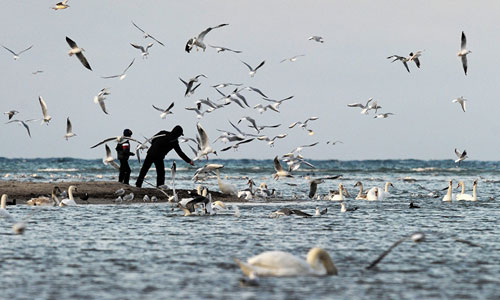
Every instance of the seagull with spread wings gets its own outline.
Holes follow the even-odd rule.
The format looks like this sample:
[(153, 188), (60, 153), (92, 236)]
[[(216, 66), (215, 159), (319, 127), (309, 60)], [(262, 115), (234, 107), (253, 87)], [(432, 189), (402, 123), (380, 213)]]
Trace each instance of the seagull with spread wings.
[(109, 76), (106, 76), (100, 77), (104, 79), (119, 78), (121, 80), (122, 80), (126, 77), (126, 73), (131, 66), (132, 66), (135, 61), (135, 59), (134, 58), (131, 62), (124, 70), (121, 74)]
[(131, 21), (134, 26), (144, 34), (144, 38), (150, 38), (157, 42), (159, 44), (165, 47), (165, 45), (154, 37), (148, 33), (146, 32), (137, 25), (132, 21)]
[(250, 69), (249, 74), (251, 77), (255, 77), (254, 76), (259, 68), (260, 68), (265, 64), (265, 60), (261, 62), (258, 66), (254, 68), (247, 63), (243, 61), (240, 61)]
[(72, 125), (70, 120), (68, 116), (67, 120), (66, 133), (64, 137), (68, 142), (68, 139), (74, 136), (76, 136), (76, 134), (72, 132)]
[(29, 50), (34, 46), (32, 45), (29, 47), (21, 51), (20, 51), (17, 53), (10, 49), (2, 45), (2, 47), (8, 51), (12, 54), (13, 54), (13, 58), (14, 60), (18, 60), (21, 54)]
[(202, 84), (200, 83), (194, 86), (194, 84), (198, 82), (198, 78), (202, 77), (207, 78), (204, 74), (199, 74), (192, 78), (190, 78), (186, 83), (186, 81), (179, 77), (179, 78), (184, 85), (186, 86), (185, 97), (187, 97), (193, 94), (196, 89)]
[(461, 59), (465, 75), (467, 75), (468, 62), (467, 61), (467, 55), (470, 53), (472, 53), (472, 51), (466, 49), (466, 43), (467, 43), (465, 34), (462, 30), (461, 39), (461, 49), (457, 54)]
[(107, 98), (105, 96), (110, 94), (110, 92), (108, 88), (103, 88), (98, 94), (98, 95), (94, 97), (94, 103), (99, 104), (102, 110), (105, 114), (109, 114), (106, 109), (105, 102), (103, 101)]
[(452, 100), (453, 103), (458, 103), (460, 104), (463, 111), (464, 112), (466, 112), (466, 103), (467, 99), (463, 98), (463, 96), (460, 97)]
[(461, 162), (467, 158), (468, 158), (466, 150), (464, 150), (461, 154), (455, 147), (455, 153), (457, 157), (457, 160), (456, 158), (455, 163), (458, 163), (460, 165)]
[(68, 44), (71, 48), (68, 53), (69, 56), (77, 55), (75, 56), (79, 59), (83, 66), (92, 71), (92, 69), (90, 65), (84, 55), (83, 56), (84, 49), (79, 47), (78, 46), (73, 40), (68, 37), (66, 37), (66, 40)]
[(211, 30), (223, 27), (229, 25), (224, 23), (225, 24), (220, 24), (214, 27), (209, 27), (203, 31), (196, 37), (194, 37), (188, 40), (185, 47), (185, 51), (189, 53), (195, 45), (197, 50), (200, 48), (204, 50), (205, 52), (206, 46), (203, 41), (205, 37)]
[(197, 156), (192, 160), (198, 160), (204, 156), (208, 159), (208, 154), (212, 153), (216, 155), (217, 155), (216, 151), (211, 147), (208, 135), (200, 123), (197, 123), (197, 127), (198, 135), (197, 140), (199, 140)]
[(27, 126), (27, 122), (34, 121), (34, 119), (26, 120), (18, 120), (14, 119), (9, 121), (5, 123), (7, 124), (12, 123), (17, 123), (21, 125), (26, 129), (29, 136), (31, 138), (30, 130), (28, 124)]
[(43, 116), (42, 123), (42, 124), (44, 123), (48, 125), (50, 121), (52, 118), (48, 113), (47, 106), (42, 96), (39, 96), (39, 101), (42, 111)]
[(174, 106), (174, 102), (173, 102), (167, 107), (169, 108), (164, 109), (157, 107), (154, 105), (152, 105), (153, 108), (161, 112), (160, 117), (163, 119), (165, 119), (167, 114), (172, 114), (172, 112), (171, 110)]
[(153, 45), (153, 43), (150, 43), (145, 47), (136, 44), (130, 43), (132, 47), (133, 47), (137, 49), (141, 50), (141, 54), (143, 59), (147, 59), (149, 55), (149, 47), (150, 49)]
[(237, 50), (233, 50), (225, 47), (219, 46), (208, 45), (212, 48), (216, 49), (217, 53), (218, 53), (226, 51), (237, 53), (242, 53), (242, 51)]

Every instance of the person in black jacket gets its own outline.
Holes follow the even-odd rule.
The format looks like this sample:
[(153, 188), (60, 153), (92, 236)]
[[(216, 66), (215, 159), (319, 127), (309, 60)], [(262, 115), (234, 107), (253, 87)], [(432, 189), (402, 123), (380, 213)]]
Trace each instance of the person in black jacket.
[[(118, 181), (128, 185), (130, 177), (131, 171), (128, 161), (130, 156), (135, 156), (130, 150), (130, 144), (129, 140), (126, 140), (117, 144), (116, 148), (118, 160), (120, 161), (119, 177)], [(122, 136), (128, 137), (132, 137), (132, 131), (129, 129), (125, 129)]]
[(149, 169), (154, 162), (157, 174), (157, 187), (164, 185), (165, 181), (165, 175), (164, 158), (173, 148), (179, 156), (181, 158), (187, 163), (194, 166), (194, 163), (181, 149), (179, 145), (178, 138), (183, 135), (183, 130), (181, 126), (178, 125), (173, 128), (171, 132), (164, 130), (161, 131), (156, 134), (157, 137), (152, 140), (151, 145), (148, 151), (136, 182), (136, 187), (141, 187), (145, 177)]

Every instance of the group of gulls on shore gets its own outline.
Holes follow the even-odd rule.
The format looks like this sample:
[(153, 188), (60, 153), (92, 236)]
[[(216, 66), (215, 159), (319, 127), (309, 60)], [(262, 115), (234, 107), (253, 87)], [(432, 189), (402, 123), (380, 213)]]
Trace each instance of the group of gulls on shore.
[[(328, 253), (321, 248), (311, 248), (305, 261), (287, 252), (269, 251), (253, 257), (246, 262), (235, 259), (244, 274), (252, 279), (261, 276), (337, 275), (338, 271)], [(234, 103), (243, 109), (251, 107), (243, 93), (248, 92), (258, 93), (267, 104), (257, 104), (252, 107), (261, 114), (269, 111), (280, 113), (279, 107), (285, 102), (291, 100), (293, 95), (279, 100), (269, 98), (258, 88), (237, 83), (222, 83), (212, 86), (221, 97), (216, 103), (208, 98), (196, 100), (194, 107), (184, 108), (195, 112), (198, 120), (206, 114)], [(172, 195), (158, 187), (172, 205), (182, 210), (184, 216), (205, 215), (214, 215), (230, 212), (236, 216), (241, 216), (238, 207), (232, 204), (232, 210), (220, 200), (212, 202), (212, 196), (206, 187), (200, 187), (188, 197), (179, 199), (175, 189), (175, 179), (176, 169), (175, 161), (171, 168), (172, 176)], [(233, 144), (218, 151), (238, 150), (240, 146), (257, 140), (267, 142), (271, 147), (279, 139), (287, 138), (287, 133), (270, 136), (260, 133), (268, 128), (278, 128), (282, 124), (263, 125), (250, 116), (246, 115), (237, 120), (237, 125), (230, 121), (231, 131), (220, 129), (221, 135), (214, 140)], [(269, 197), (276, 194), (275, 190), (270, 191), (265, 183), (261, 184), (258, 189), (253, 189), (255, 182), (248, 178), (249, 189), (239, 191), (235, 185), (223, 181), (219, 173), (224, 165), (207, 163), (196, 171), (193, 177), (193, 181), (200, 181), (215, 173), (220, 192), (246, 200)], [(284, 178), (294, 178), (293, 172), (305, 165), (314, 168), (312, 164), (305, 160), (301, 152), (305, 148), (317, 146), (318, 142), (297, 147), (280, 158), (288, 165), (283, 167), (277, 155), (273, 160), (275, 172), (272, 177), (277, 180)], [(345, 200), (350, 196), (343, 184), (339, 182), (338, 189), (323, 196), (317, 194), (317, 186), (328, 180), (338, 180), (341, 175), (309, 179), (309, 189), (308, 198), (339, 201), (341, 213), (357, 211), (358, 207), (347, 207)], [(77, 187), (72, 185), (63, 197), (60, 187), (54, 186), (51, 197), (41, 196), (30, 199), (27, 204), (35, 206), (53, 206), (68, 207), (78, 205), (74, 197)], [(196, 127), (198, 135), (194, 138), (186, 138), (180, 141), (189, 144), (197, 160), (208, 159), (210, 155), (217, 155), (217, 151), (212, 147), (208, 134), (198, 121)], [(138, 160), (140, 161), (140, 153), (148, 148), (155, 136), (140, 141), (132, 137), (116, 136), (107, 138), (91, 147), (95, 148), (104, 144), (105, 152), (103, 163), (119, 168), (107, 143), (129, 140), (137, 143), (136, 150)], [(205, 43), (206, 35), (213, 30), (230, 25), (223, 23), (216, 26), (207, 28), (187, 41), (184, 49), (188, 53), (194, 50), (206, 51), (207, 45), (219, 53), (224, 52), (243, 53), (223, 46), (216, 46)], [(17, 123), (23, 126), (31, 138), (29, 122), (40, 121), (48, 126), (52, 118), (48, 112), (48, 105), (40, 95), (38, 99), (42, 112), (42, 119), (13, 119), (20, 112), (14, 109), (4, 113), (9, 117), (7, 123)], [(394, 186), (388, 181), (383, 188), (373, 187), (364, 192), (362, 182), (357, 182), (354, 187), (360, 188), (355, 200), (380, 201), (390, 196), (389, 187)], [(465, 183), (461, 180), (456, 188), (461, 188), (461, 194), (452, 194), (452, 180), (450, 180), (446, 195), (441, 200), (446, 201), (477, 201), (477, 179), (473, 184), (473, 195), (465, 194)], [(381, 108), (378, 102), (371, 98), (365, 103), (352, 103), (347, 106), (360, 108), (363, 115), (368, 115), (370, 110), (375, 112), (374, 118), (383, 119), (395, 114), (390, 112), (378, 113)], [(132, 21), (132, 25), (140, 31), (145, 39), (154, 40), (144, 46), (137, 43), (129, 43), (133, 47), (139, 50), (142, 58), (147, 59), (150, 55), (149, 50), (157, 43), (165, 48), (165, 44), (144, 30)], [(285, 207), (271, 213), (271, 217), (290, 216), (295, 215), (303, 217), (322, 216), (329, 210), (316, 207), (315, 212), (311, 214), (294, 208)], [(1, 202), (0, 215), (13, 224), (14, 233), (23, 233), (31, 214), (21, 221), (14, 220), (6, 209), (7, 195), (2, 195)], [(65, 39), (70, 48), (68, 52), (68, 56), (75, 56), (86, 69), (92, 72), (92, 67), (84, 54), (84, 50), (72, 39), (66, 36)], [(185, 87), (184, 97), (191, 97), (208, 76), (201, 73), (187, 80), (178, 77)], [(408, 63), (414, 62), (417, 68), (421, 67), (420, 61), (424, 50), (412, 52), (407, 56), (390, 55), (391, 62), (401, 61), (409, 74), (410, 70)], [(406, 240), (417, 242), (424, 241), (424, 233), (417, 232), (399, 240), (366, 268), (371, 270), (393, 249)], [(319, 118), (312, 116), (289, 124), (289, 129), (301, 127), (310, 137), (316, 133), (309, 126)], [(467, 56), (471, 51), (466, 48), (466, 36), (462, 31), (460, 51), (456, 54), (460, 57), (465, 75), (468, 69)], [(104, 114), (110, 114), (105, 105), (106, 96), (111, 94), (109, 88), (102, 88), (94, 99)], [(152, 104), (153, 109), (160, 112), (160, 118), (164, 119), (173, 114), (174, 101), (167, 106)], [(266, 65), (266, 59), (252, 65), (240, 59), (240, 62), (247, 67), (250, 78), (256, 76), (258, 71)], [(127, 194), (125, 189), (120, 189), (115, 192), (115, 203), (131, 202), (135, 196), (133, 192)], [(125, 79), (129, 70), (135, 62), (135, 57), (120, 74), (101, 77), (104, 79)], [(63, 137), (68, 140), (76, 135), (69, 117), (66, 117), (66, 133)], [(33, 48), (33, 45), (16, 52), (2, 45), (4, 49), (12, 54), (15, 60)], [(457, 156), (456, 163), (460, 163), (467, 158), (467, 152), (454, 149)], [(70, 8), (65, 0), (51, 8), (57, 11)], [(279, 62), (295, 62), (306, 54), (299, 54), (282, 60)], [(452, 101), (460, 104), (462, 111), (466, 111), (466, 99), (459, 97)], [(145, 195), (143, 202), (158, 202), (158, 197)], [(249, 133), (239, 127), (243, 122), (257, 133)], [(307, 39), (319, 43), (325, 43), (321, 36), (312, 36)], [(327, 144), (335, 145), (343, 142), (331, 140)], [(89, 195), (85, 194), (80, 199), (85, 202), (89, 199)], [(229, 93), (222, 90), (228, 87), (232, 89)], [(412, 202), (409, 208), (419, 208)], [(36, 74), (44, 71), (32, 72)]]

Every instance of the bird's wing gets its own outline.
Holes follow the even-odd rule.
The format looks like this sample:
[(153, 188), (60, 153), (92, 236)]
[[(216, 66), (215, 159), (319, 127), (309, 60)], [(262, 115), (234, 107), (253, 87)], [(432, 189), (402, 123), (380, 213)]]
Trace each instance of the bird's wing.
[(278, 156), (275, 156), (274, 161), (274, 167), (277, 172), (283, 171), (283, 168), (280, 163), (278, 159)]
[(174, 106), (174, 102), (172, 102), (166, 110), (166, 111), (170, 111)]
[(207, 134), (203, 127), (202, 127), (200, 123), (197, 123), (197, 128), (200, 139), (200, 143), (202, 147), (204, 147), (209, 144), (209, 139)]
[(462, 108), (465, 113), (466, 110), (466, 102), (465, 101), (461, 101), (460, 103)]
[(128, 66), (124, 69), (123, 74), (127, 72), (128, 69), (132, 66), (135, 61), (135, 57)]
[(311, 181), (310, 184), (310, 190), (308, 196), (310, 198), (314, 197), (315, 193), (316, 195), (317, 187), (317, 182), (315, 181)]
[(15, 53), (15, 52), (8, 48), (2, 45), (2, 47), (14, 55), (16, 56), (19, 55)]
[(360, 103), (353, 103), (351, 104), (346, 105), (349, 107), (358, 107), (363, 108), (364, 106)]
[(142, 46), (131, 43), (130, 42), (131, 46), (132, 46), (137, 49), (140, 49), (141, 51), (145, 51), (143, 47)]
[(111, 151), (108, 145), (106, 143), (105, 148), (106, 154), (106, 158), (108, 158), (112, 157)]
[(458, 158), (462, 157), (461, 156), (461, 153), (455, 148), (455, 153)]
[(308, 145), (303, 145), (299, 147), (305, 148), (303, 147), (312, 147), (318, 144), (320, 142), (316, 142)]
[(159, 44), (165, 47), (165, 45), (160, 41), (153, 36), (149, 34), (148, 33), (148, 37), (149, 37), (155, 41)]
[(265, 60), (261, 62), (254, 70), (255, 71), (256, 71), (265, 64)]
[(48, 117), (47, 106), (45, 102), (41, 96), (39, 96), (39, 100), (44, 118)]
[(420, 69), (420, 62), (418, 58), (414, 58), (413, 60), (415, 63), (418, 69), (419, 67)]
[[(410, 71), (408, 65), (406, 61), (402, 60), (402, 62), (405, 67), (410, 74)], [(419, 65), (420, 64), (416, 65), (419, 66)]]
[(199, 41), (203, 41), (204, 38), (207, 33), (214, 29), (215, 29), (225, 26), (230, 25), (228, 24), (220, 24), (214, 27), (209, 27), (200, 33), (197, 38)]
[[(118, 139), (115, 137), (110, 137), (112, 138), (108, 138), (102, 141), (91, 147), (90, 148), (92, 149), (109, 141), (112, 141)], [(107, 145), (106, 146), (107, 148)]]
[(25, 122), (21, 121), (20, 121), (21, 123), (25, 128), (26, 129), (29, 136), (31, 138), (30, 130), (29, 127)]
[(68, 116), (67, 121), (67, 126), (66, 131), (67, 133), (71, 133), (72, 131), (72, 125), (70, 120)]
[(19, 55), (29, 50), (34, 46), (32, 44), (31, 46), (19, 52), (18, 55)]
[(254, 71), (254, 69), (247, 63), (243, 61), (241, 61), (242, 63), (246, 65), (249, 69), (250, 71)]
[(66, 35), (66, 40), (70, 47), (72, 48), (76, 48), (78, 47), (76, 43), (68, 37)]
[(137, 25), (132, 21), (131, 21), (134, 26), (143, 33), (146, 34), (146, 32)]
[(468, 65), (467, 61), (467, 57), (468, 56), (465, 55), (461, 56), (461, 59), (463, 67), (465, 74), (466, 76), (467, 74), (467, 69)]
[(154, 105), (152, 105), (153, 108), (161, 112), (164, 112), (165, 110), (161, 108), (157, 107)]
[(262, 96), (266, 98), (268, 97), (260, 90), (256, 88), (252, 87), (249, 86), (248, 88), (253, 91), (258, 93)]
[(291, 212), (296, 215), (304, 217), (311, 217), (313, 216), (309, 214), (297, 209), (291, 209)]
[(109, 114), (106, 109), (105, 103), (103, 99), (98, 99), (98, 102), (102, 110), (105, 114)]
[(298, 122), (295, 122), (289, 125), (289, 128), (293, 128), (294, 127), (299, 123), (301, 122), (296, 121)]
[(234, 145), (232, 145), (227, 147), (226, 147), (220, 150), (222, 152), (226, 151), (234, 147)]
[(83, 53), (79, 52), (81, 53), (77, 53), (76, 55), (80, 61), (83, 65), (84, 66), (88, 69), (92, 71), (92, 69), (87, 60), (83, 54)]
[(182, 83), (185, 83), (183, 84), (187, 87), (186, 88), (188, 87), (188, 83), (181, 78), (179, 76), (179, 80), (180, 79)]
[(101, 78), (106, 79), (116, 78), (121, 76), (122, 74), (118, 75), (108, 76), (101, 76)]
[(466, 37), (464, 32), (462, 30), (461, 39), (461, 50), (467, 49), (466, 48)]

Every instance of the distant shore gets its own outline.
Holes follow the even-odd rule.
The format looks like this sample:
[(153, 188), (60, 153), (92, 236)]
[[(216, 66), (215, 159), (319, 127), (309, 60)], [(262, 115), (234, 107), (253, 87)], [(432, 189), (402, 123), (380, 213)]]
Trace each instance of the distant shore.
[[(114, 201), (118, 196), (113, 193), (123, 187), (127, 194), (134, 193), (134, 198), (132, 201), (123, 203), (143, 203), (143, 197), (147, 194), (150, 198), (155, 195), (158, 199), (158, 202), (168, 202), (167, 196), (156, 188), (148, 187), (139, 188), (112, 181), (76, 182), (68, 182), (50, 183), (10, 181), (0, 181), (0, 194), (7, 194), (10, 200), (16, 199), (17, 204), (25, 204), (29, 199), (41, 196), (50, 196), (54, 186), (58, 186), (62, 190), (67, 190), (70, 185), (77, 186), (77, 192), (74, 193), (74, 199), (79, 204), (114, 204)], [(210, 191), (213, 201), (221, 200), (224, 202), (247, 202), (234, 196), (226, 195), (215, 191)], [(187, 190), (180, 190), (176, 189), (179, 198), (190, 197)], [(86, 202), (79, 198), (88, 192), (89, 198)], [(172, 195), (172, 190), (163, 190), (170, 196)]]

